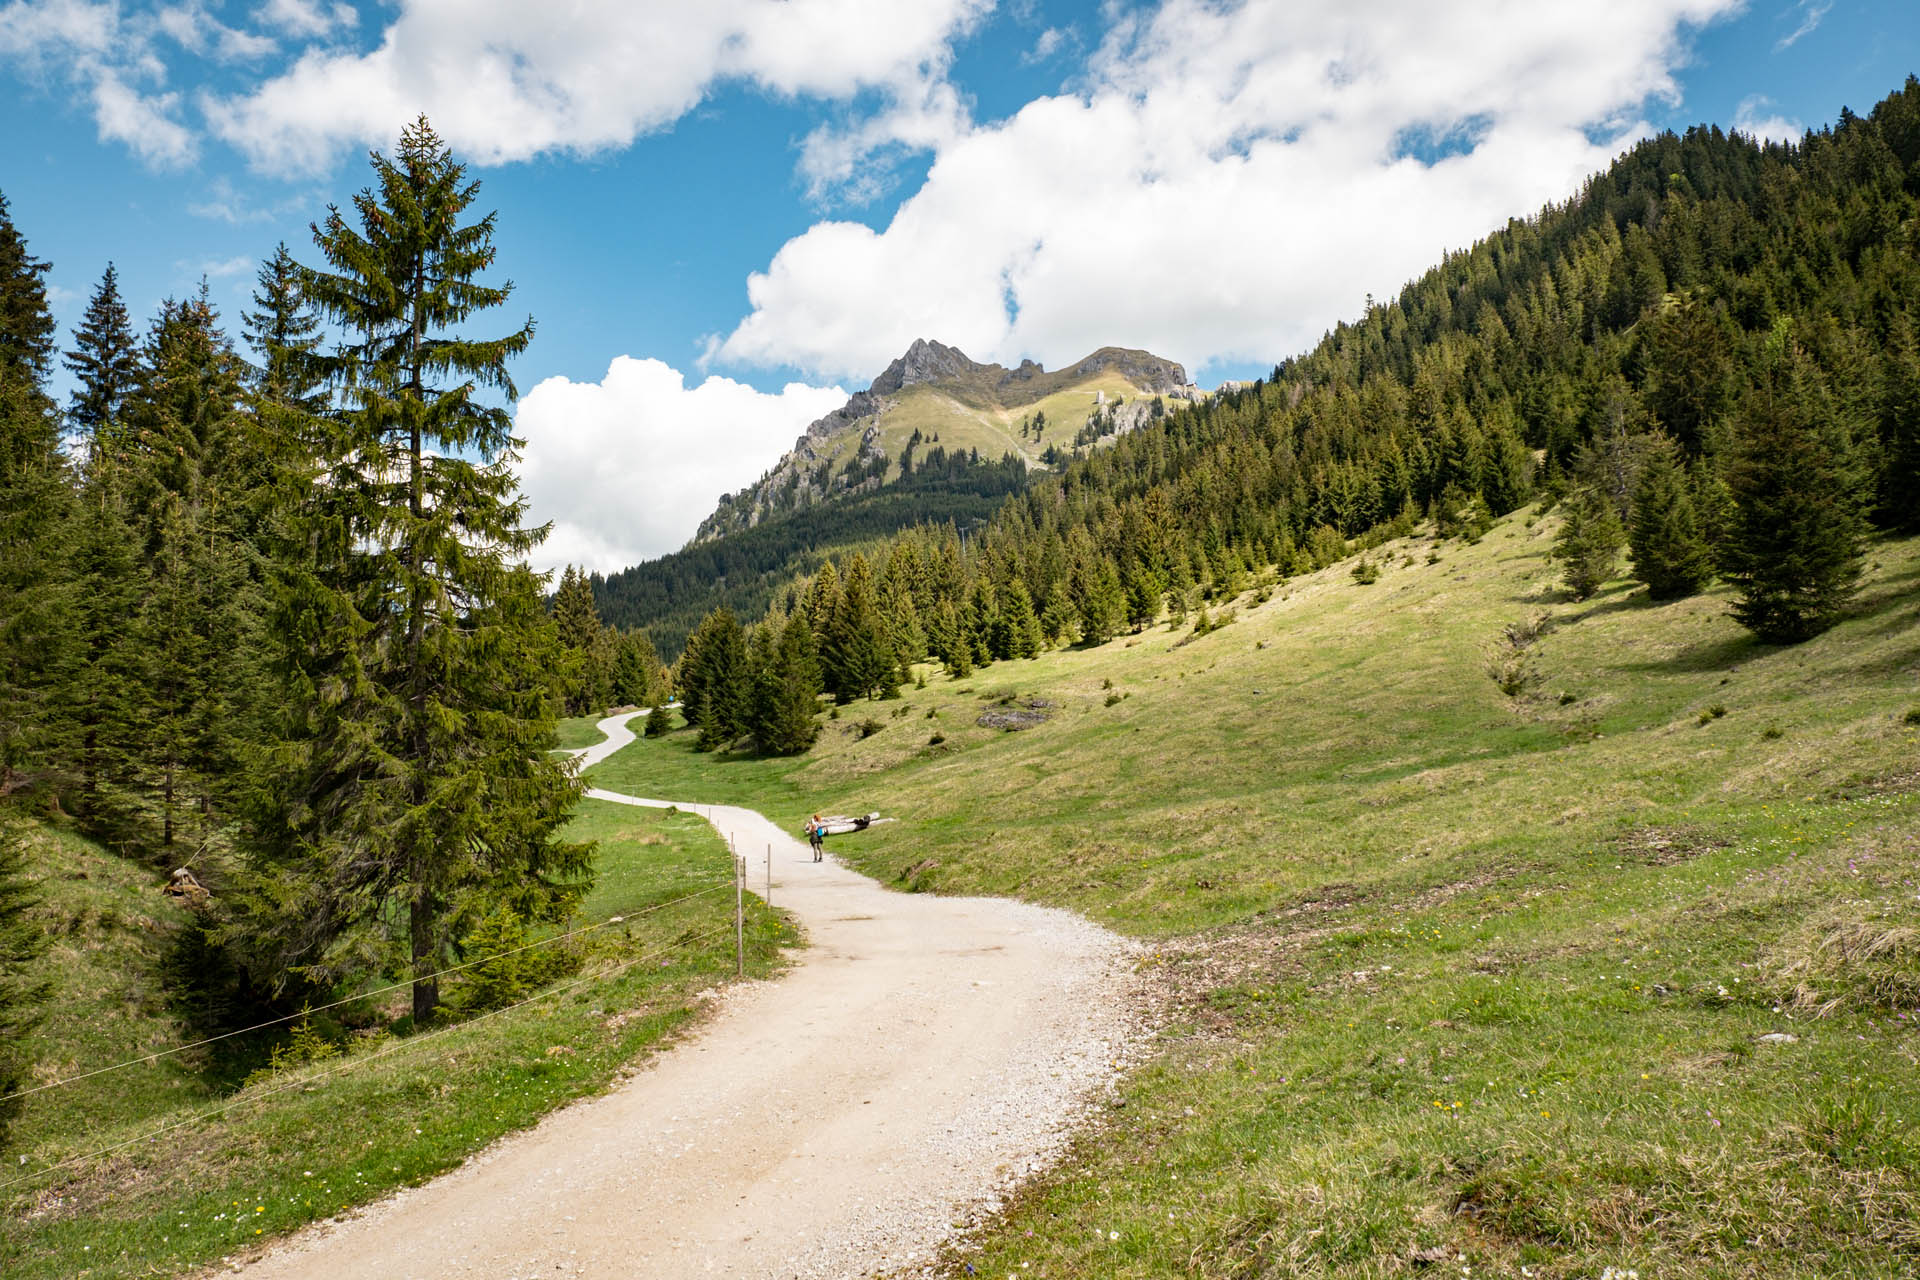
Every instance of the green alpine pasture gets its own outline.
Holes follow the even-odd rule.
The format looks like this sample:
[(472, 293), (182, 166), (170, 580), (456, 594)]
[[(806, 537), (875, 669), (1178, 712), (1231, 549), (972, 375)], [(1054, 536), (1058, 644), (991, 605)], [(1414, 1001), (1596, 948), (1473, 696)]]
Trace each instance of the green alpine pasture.
[[(603, 1090), (622, 1070), (697, 1018), (699, 992), (732, 979), (734, 960), (729, 854), (708, 823), (692, 815), (586, 801), (565, 835), (598, 841), (597, 878), (571, 928), (627, 917), (566, 941), (580, 965), (512, 1007), (406, 1037), (383, 1030), (407, 1010), (404, 987), (313, 1018), (304, 1036), (279, 1036), (282, 1065), (247, 1079), (228, 1056), (204, 1048), (29, 1096), (0, 1175), (0, 1273), (12, 1280), (183, 1274), (244, 1253), (273, 1238), (442, 1173), (499, 1137), (528, 1126), (565, 1102)], [(32, 832), (41, 911), (55, 936), (52, 970), (60, 984), (38, 1038), (36, 1084), (179, 1046), (196, 1038), (159, 995), (168, 942), (188, 922), (188, 909), (161, 895), (159, 878), (69, 832), (41, 825)], [(750, 897), (747, 933), (749, 971), (765, 976), (797, 937), (789, 925)], [(458, 1002), (461, 977), (447, 991)]]
[(810, 756), (780, 761), (694, 754), (689, 732), (636, 743), (594, 770), (594, 783), (683, 800), (754, 804), (794, 829), (809, 811), (882, 812), (900, 821), (829, 841), (829, 851), (902, 890), (1006, 894), (1074, 907), (1146, 944), (1139, 977), (1165, 1012), (1151, 1054), (1065, 1161), (950, 1256), (950, 1274), (1074, 1277), (1483, 1276), (1908, 1276), (1920, 1262), (1920, 698), (1920, 540), (1875, 540), (1857, 609), (1831, 632), (1798, 646), (1762, 645), (1731, 620), (1726, 590), (1663, 604), (1622, 578), (1575, 604), (1547, 555), (1559, 518), (1526, 511), (1501, 521), (1476, 545), (1417, 536), (1369, 552), (1374, 582), (1351, 560), (1240, 598), (1232, 621), (1202, 636), (1161, 625), (1092, 649), (1058, 652), (838, 709)]

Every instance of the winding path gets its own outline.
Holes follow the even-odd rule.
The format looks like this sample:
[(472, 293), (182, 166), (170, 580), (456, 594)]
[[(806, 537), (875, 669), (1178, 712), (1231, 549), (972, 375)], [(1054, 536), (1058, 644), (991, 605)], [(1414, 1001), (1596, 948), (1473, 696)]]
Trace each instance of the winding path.
[[(796, 916), (811, 944), (778, 980), (732, 987), (708, 1024), (605, 1095), (559, 1111), (531, 1130), (501, 1141), (443, 1178), (296, 1237), (246, 1270), (249, 1276), (418, 1280), (447, 1277), (849, 1277), (889, 1271), (929, 1257), (954, 1226), (1059, 1151), (1068, 1127), (1113, 1076), (1131, 1037), (1129, 946), (1072, 913), (1003, 900), (893, 893), (831, 860), (815, 865), (806, 846), (747, 808), (681, 805), (705, 816), (746, 855), (759, 880), (771, 850), (774, 904)], [(607, 740), (578, 754), (591, 766), (633, 740), (624, 715), (600, 722)], [(592, 798), (657, 808), (668, 803), (592, 789)]]

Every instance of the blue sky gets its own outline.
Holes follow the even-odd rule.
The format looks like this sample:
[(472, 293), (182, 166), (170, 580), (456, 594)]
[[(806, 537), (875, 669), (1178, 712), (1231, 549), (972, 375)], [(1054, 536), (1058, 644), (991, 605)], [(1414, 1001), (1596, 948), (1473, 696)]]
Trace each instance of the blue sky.
[(64, 335), (110, 258), (137, 316), (207, 280), (236, 330), (258, 260), (279, 240), (310, 256), (309, 223), (364, 183), (366, 147), (389, 146), (403, 120), (424, 109), (483, 181), (482, 204), (499, 209), (501, 261), (540, 334), (518, 366), (527, 489), (537, 515), (557, 522), (545, 559), (612, 568), (679, 546), (719, 493), (753, 480), (816, 417), (920, 335), (950, 341), (979, 358), (1064, 364), (1103, 344), (1144, 346), (1183, 362), (1202, 385), (1259, 374), (1440, 256), (1553, 198), (1646, 131), (1706, 121), (1780, 137), (1870, 105), (1920, 66), (1920, 21), (1913, 0), (1581, 0), (1298, 0), (1261, 4), (920, 0), (582, 0), (559, 10), (507, 0), (401, 0), (395, 3), (0, 0), (0, 191), (50, 274)]

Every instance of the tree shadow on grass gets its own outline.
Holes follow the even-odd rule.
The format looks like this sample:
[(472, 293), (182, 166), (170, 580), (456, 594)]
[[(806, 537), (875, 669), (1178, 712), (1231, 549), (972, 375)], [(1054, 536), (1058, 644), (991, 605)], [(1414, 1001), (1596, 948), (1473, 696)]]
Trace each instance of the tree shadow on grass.
[(1778, 651), (1789, 646), (1768, 644), (1747, 633), (1690, 647), (1669, 658), (1640, 662), (1623, 662), (1619, 664), (1621, 670), (1638, 672), (1693, 673), (1729, 670), (1741, 662)]

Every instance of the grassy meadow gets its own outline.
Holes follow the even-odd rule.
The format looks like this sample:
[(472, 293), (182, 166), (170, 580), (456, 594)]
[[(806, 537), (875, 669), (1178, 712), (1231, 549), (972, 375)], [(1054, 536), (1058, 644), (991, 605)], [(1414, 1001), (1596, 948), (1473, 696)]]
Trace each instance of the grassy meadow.
[[(560, 1104), (603, 1090), (626, 1067), (697, 1018), (700, 992), (730, 980), (734, 971), (729, 856), (710, 826), (694, 816), (588, 801), (569, 827), (569, 837), (598, 840), (598, 876), (578, 915), (579, 924), (629, 918), (570, 940), (581, 966), (526, 1004), (405, 1037), (382, 1030), (407, 1009), (404, 988), (313, 1020), (342, 1044), (334, 1054), (292, 1064), (245, 1084), (245, 1067), (259, 1064), (263, 1045), (244, 1063), (200, 1049), (30, 1096), (0, 1171), (0, 1272), (10, 1280), (179, 1274), (244, 1253), (274, 1237), (434, 1177), (506, 1133), (531, 1125)], [(157, 877), (65, 831), (42, 827), (33, 832), (44, 912), (56, 936), (52, 968), (60, 985), (39, 1043), (39, 1083), (195, 1040), (160, 993), (167, 939), (186, 921), (186, 910), (159, 894)], [(748, 965), (757, 976), (771, 972), (796, 935), (782, 919), (749, 898)], [(461, 977), (445, 988), (457, 999)]]
[[(1623, 579), (1585, 602), (1566, 599), (1547, 553), (1557, 521), (1519, 513), (1472, 546), (1417, 536), (1369, 552), (1379, 580), (1358, 583), (1352, 560), (1241, 599), (1233, 622), (1201, 637), (1164, 625), (1088, 650), (1048, 654), (841, 709), (810, 756), (786, 761), (697, 756), (686, 733), (634, 744), (593, 771), (595, 784), (674, 799), (754, 804), (795, 830), (808, 811), (882, 811), (901, 821), (829, 842), (834, 853), (902, 890), (1005, 894), (1069, 906), (1154, 945), (1144, 976), (1166, 1001), (1157, 1051), (1067, 1161), (951, 1257), (951, 1274), (1075, 1277), (1481, 1276), (1911, 1276), (1920, 1264), (1920, 679), (1920, 540), (1875, 541), (1857, 614), (1825, 636), (1794, 648), (1760, 645), (1729, 619), (1726, 591), (1660, 605)], [(978, 724), (983, 712), (1040, 711), (1045, 722), (1017, 733)]]

